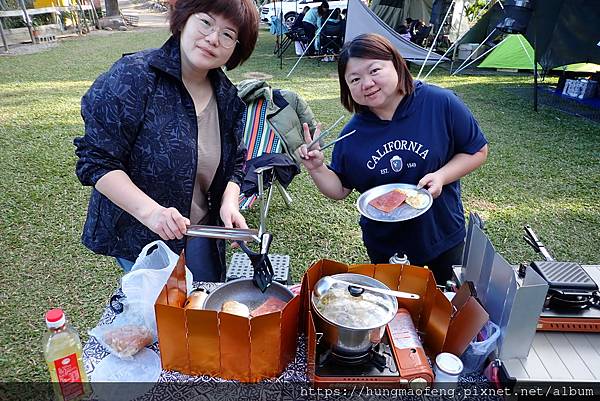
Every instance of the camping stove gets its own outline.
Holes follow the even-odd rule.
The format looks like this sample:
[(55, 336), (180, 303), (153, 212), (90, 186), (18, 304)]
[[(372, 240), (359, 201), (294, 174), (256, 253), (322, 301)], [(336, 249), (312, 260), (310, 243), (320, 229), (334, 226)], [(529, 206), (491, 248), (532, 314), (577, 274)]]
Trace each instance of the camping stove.
[[(537, 252), (543, 255), (546, 260), (531, 262), (530, 266), (548, 283), (549, 289), (545, 299), (543, 310), (538, 321), (537, 330), (542, 331), (563, 331), (600, 332), (600, 293), (597, 283), (579, 263), (555, 261), (540, 240), (529, 226), (525, 226), (525, 240)], [(525, 266), (521, 266), (519, 270), (519, 276), (523, 275)]]
[(539, 273), (549, 284), (549, 288), (543, 308), (555, 310), (575, 310), (585, 309), (595, 305), (598, 293), (598, 286), (587, 273), (579, 264), (570, 262), (545, 261), (531, 262), (531, 267)]
[(368, 352), (358, 355), (346, 355), (334, 353), (327, 345), (321, 343), (317, 345), (315, 362), (315, 383), (328, 383), (351, 382), (362, 383), (367, 382), (390, 383), (398, 383), (399, 379), (399, 373), (397, 364), (390, 346), (387, 331), (380, 343), (372, 347)]

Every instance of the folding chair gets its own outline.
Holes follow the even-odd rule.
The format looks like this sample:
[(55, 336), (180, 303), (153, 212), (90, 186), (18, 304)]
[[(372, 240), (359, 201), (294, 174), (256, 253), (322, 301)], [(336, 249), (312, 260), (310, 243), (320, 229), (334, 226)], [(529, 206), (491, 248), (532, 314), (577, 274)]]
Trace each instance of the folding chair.
[(431, 32), (432, 28), (432, 26), (426, 26), (419, 29), (416, 34), (412, 39), (413, 42), (418, 45), (423, 47), (428, 45), (425, 42), (428, 38)]
[[(268, 122), (266, 116), (268, 101), (264, 99), (260, 99), (249, 104), (245, 119), (244, 141), (247, 148), (247, 152), (246, 161), (254, 159), (264, 154), (275, 153), (281, 153), (282, 149), (281, 139)], [(282, 185), (276, 179), (276, 174), (271, 173), (271, 180), (265, 189), (263, 175), (274, 168), (271, 166), (265, 166), (256, 170), (258, 177), (258, 192), (251, 194), (241, 194), (239, 202), (241, 211), (251, 207), (255, 204), (256, 200), (260, 200), (261, 204), (259, 234), (265, 231), (267, 215), (271, 200), (274, 186), (280, 192), (288, 208), (292, 202), (292, 198)], [(265, 190), (267, 190), (266, 199), (265, 198)]]
[[(286, 34), (289, 32), (289, 28), (283, 23), (279, 17), (275, 16), (271, 16), (270, 32), (272, 35), (276, 35), (276, 40), (274, 49), (273, 54), (277, 55), (278, 57), (285, 52), (291, 43)], [(280, 37), (282, 38), (280, 43)]]
[[(268, 104), (266, 99), (261, 98), (247, 105), (247, 110), (244, 123), (244, 141), (247, 148), (246, 162), (264, 155), (274, 153), (280, 153), (282, 149), (281, 139), (268, 122), (266, 113)], [(277, 180), (272, 166), (258, 167), (255, 171), (258, 177), (258, 192), (250, 194), (241, 194), (239, 199), (240, 209), (245, 210), (251, 207), (256, 201), (260, 199), (260, 213), (259, 236), (266, 231), (266, 221), (274, 186), (281, 194), (288, 208), (293, 200), (285, 189)], [(238, 278), (253, 277), (253, 268), (250, 260), (244, 252), (235, 252), (232, 256), (226, 276), (228, 281)], [(274, 280), (289, 285), (289, 269), (290, 259), (289, 255), (273, 255), (269, 255), (275, 273)], [(266, 188), (264, 184), (264, 175), (271, 172), (271, 178)]]
[(344, 41), (345, 27), (345, 21), (327, 21), (325, 25), (323, 26), (320, 35), (321, 55), (331, 56), (339, 54)]
[(280, 44), (276, 49), (274, 54), (275, 54), (279, 57), (281, 57), (289, 47), (292, 43), (299, 42), (303, 45), (303, 50), (305, 49), (309, 42), (308, 38), (303, 28), (294, 28), (285, 33), (285, 37), (283, 38)]

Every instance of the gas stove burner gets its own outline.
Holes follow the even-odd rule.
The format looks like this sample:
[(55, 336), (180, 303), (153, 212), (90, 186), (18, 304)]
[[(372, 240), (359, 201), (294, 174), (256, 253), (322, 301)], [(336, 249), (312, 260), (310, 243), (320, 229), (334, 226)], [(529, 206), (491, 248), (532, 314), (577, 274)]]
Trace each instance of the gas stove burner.
[(555, 310), (581, 310), (586, 309), (595, 304), (595, 298), (593, 294), (579, 293), (565, 293), (565, 292), (549, 290), (544, 305), (545, 308)]
[(315, 365), (315, 374), (322, 378), (326, 377), (333, 378), (346, 378), (377, 377), (398, 377), (398, 368), (391, 349), (386, 335), (384, 335), (381, 342), (364, 353), (352, 355), (337, 353), (331, 350), (327, 345), (322, 343), (317, 345)]
[(321, 356), (322, 364), (327, 362), (327, 359), (331, 359), (331, 363), (336, 363), (344, 365), (357, 365), (370, 364), (381, 372), (385, 369), (387, 361), (386, 355), (379, 351), (379, 344), (369, 350), (367, 353), (356, 355), (350, 355), (335, 353), (334, 351), (324, 352)]

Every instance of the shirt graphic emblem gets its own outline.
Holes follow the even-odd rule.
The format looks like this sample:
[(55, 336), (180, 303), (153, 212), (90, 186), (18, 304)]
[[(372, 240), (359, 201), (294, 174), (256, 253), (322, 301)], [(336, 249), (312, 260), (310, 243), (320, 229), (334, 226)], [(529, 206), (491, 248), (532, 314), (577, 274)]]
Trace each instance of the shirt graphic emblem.
[(402, 158), (397, 155), (396, 155), (391, 158), (390, 163), (393, 171), (395, 172), (399, 172), (401, 171), (403, 167), (403, 163)]

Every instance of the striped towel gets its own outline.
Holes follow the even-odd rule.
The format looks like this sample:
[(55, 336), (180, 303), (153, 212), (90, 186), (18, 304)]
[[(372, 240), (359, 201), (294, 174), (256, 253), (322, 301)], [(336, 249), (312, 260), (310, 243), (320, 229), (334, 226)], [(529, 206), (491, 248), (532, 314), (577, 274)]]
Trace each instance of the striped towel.
[[(247, 113), (245, 116), (244, 141), (247, 148), (247, 154), (246, 161), (267, 153), (281, 153), (281, 141), (279, 135), (275, 132), (267, 121), (266, 116), (268, 101), (264, 99), (260, 99), (249, 104), (247, 108)], [(243, 210), (250, 208), (254, 203), (259, 195), (255, 194), (241, 194), (239, 199), (240, 209)]]

